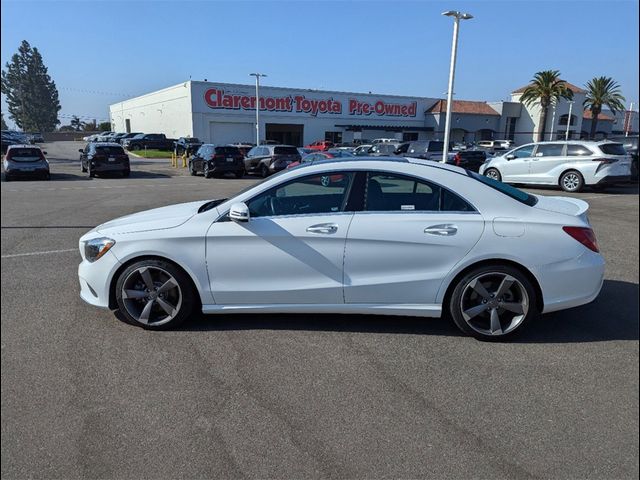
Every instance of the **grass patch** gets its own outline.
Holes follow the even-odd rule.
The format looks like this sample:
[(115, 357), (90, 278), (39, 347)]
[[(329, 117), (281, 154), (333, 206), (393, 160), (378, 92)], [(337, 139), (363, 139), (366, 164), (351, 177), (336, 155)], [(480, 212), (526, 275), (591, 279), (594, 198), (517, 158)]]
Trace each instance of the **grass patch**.
[(143, 150), (137, 150), (130, 152), (143, 158), (171, 158), (173, 152), (169, 151), (151, 149)]

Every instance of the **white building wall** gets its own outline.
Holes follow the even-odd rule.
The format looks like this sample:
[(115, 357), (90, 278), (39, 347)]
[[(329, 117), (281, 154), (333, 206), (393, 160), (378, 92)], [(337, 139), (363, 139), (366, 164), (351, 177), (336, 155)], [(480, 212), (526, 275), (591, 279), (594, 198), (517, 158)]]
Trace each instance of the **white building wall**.
[(110, 106), (110, 119), (113, 131), (126, 132), (126, 119), (130, 120), (130, 132), (155, 133), (162, 133), (171, 138), (176, 138), (182, 136), (193, 136), (193, 124), (191, 112), (191, 85), (189, 81), (180, 84), (115, 104)]

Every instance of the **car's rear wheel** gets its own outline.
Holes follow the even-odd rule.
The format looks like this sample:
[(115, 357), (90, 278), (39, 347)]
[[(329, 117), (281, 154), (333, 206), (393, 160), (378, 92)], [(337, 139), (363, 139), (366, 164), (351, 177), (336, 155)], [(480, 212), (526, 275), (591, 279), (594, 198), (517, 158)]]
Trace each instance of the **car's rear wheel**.
[(584, 178), (579, 172), (574, 170), (570, 170), (562, 174), (559, 181), (559, 184), (562, 189), (567, 192), (579, 192), (583, 189), (584, 185)]
[(120, 311), (130, 323), (149, 329), (161, 330), (175, 327), (182, 323), (189, 317), (193, 310), (193, 306), (197, 303), (197, 298), (190, 281), (186, 274), (174, 264), (160, 260), (142, 260), (131, 265), (122, 272), (116, 283), (116, 300)]
[(494, 168), (490, 168), (485, 171), (484, 175), (489, 178), (493, 179), (497, 181), (501, 181), (501, 175), (499, 171)]
[(262, 164), (260, 168), (260, 174), (262, 178), (265, 178), (269, 176), (269, 168), (264, 164)]
[(460, 330), (479, 339), (498, 340), (507, 338), (522, 330), (523, 326), (538, 315), (536, 292), (528, 278), (521, 272), (515, 268), (508, 266), (485, 266), (474, 270), (465, 275), (457, 283), (451, 296), (449, 307), (453, 321)]

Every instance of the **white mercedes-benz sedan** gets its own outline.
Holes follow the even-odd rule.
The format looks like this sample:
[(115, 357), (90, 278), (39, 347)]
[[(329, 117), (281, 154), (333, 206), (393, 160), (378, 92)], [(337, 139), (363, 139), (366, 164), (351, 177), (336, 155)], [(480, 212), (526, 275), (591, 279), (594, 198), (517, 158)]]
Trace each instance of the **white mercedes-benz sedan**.
[(539, 315), (592, 302), (601, 291), (605, 266), (587, 216), (588, 204), (578, 199), (532, 195), (495, 180), (455, 167), (419, 159), (377, 158), (314, 162), (276, 174), (229, 199), (195, 202), (159, 208), (123, 217), (96, 227), (79, 239), (82, 262), (79, 267), (81, 297), (91, 305), (119, 310), (128, 321), (148, 329), (164, 329), (178, 326), (198, 308), (205, 313), (323, 313), (405, 315), (428, 317), (449, 316), (462, 331), (479, 338), (500, 339), (517, 332)]

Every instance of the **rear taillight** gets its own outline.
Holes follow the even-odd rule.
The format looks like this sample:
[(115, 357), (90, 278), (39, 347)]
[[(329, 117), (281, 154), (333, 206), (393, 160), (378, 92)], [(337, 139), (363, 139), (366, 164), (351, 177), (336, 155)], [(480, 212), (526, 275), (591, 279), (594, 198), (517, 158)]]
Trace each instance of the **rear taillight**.
[(226, 158), (225, 157), (225, 155), (221, 154), (214, 154), (212, 157), (212, 159), (217, 160)]
[(595, 162), (600, 162), (596, 169), (596, 173), (606, 166), (617, 162), (617, 159), (597, 158), (591, 160)]
[(595, 234), (591, 228), (585, 227), (580, 227), (564, 226), (563, 229), (566, 233), (589, 249), (597, 253), (599, 252), (599, 248)]
[(455, 164), (457, 166), (459, 166), (461, 162), (461, 155), (458, 153), (457, 153), (454, 158)]

